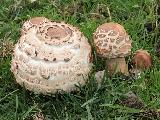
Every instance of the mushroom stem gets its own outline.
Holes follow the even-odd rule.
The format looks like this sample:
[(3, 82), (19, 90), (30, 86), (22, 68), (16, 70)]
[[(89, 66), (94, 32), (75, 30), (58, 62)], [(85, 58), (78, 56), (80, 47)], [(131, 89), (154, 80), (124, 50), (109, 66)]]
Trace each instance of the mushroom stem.
[(124, 57), (120, 57), (122, 58), (115, 58), (107, 59), (106, 62), (106, 66), (108, 70), (110, 76), (111, 75), (114, 73), (120, 72), (127, 76), (129, 75), (128, 70), (128, 65), (127, 65)]

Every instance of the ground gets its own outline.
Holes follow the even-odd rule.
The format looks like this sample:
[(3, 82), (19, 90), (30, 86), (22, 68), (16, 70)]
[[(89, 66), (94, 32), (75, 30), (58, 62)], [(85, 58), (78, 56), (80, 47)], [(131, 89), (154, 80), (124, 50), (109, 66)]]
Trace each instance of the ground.
[[(160, 8), (158, 5), (160, 2), (155, 0), (53, 0), (38, 0), (32, 3), (26, 0), (0, 0), (0, 79), (0, 120), (31, 120), (39, 116), (46, 120), (89, 120), (120, 120), (143, 119), (160, 119), (160, 70), (159, 57), (160, 45), (158, 44), (160, 40), (160, 25), (158, 20), (160, 20)], [(93, 48), (93, 43), (92, 34), (99, 25), (106, 22), (117, 22), (124, 26), (124, 27), (132, 39), (132, 55), (127, 58), (129, 65), (134, 53), (137, 49), (146, 49), (151, 55), (153, 60), (153, 64), (151, 69), (144, 71), (140, 78), (136, 80), (131, 78), (124, 80), (125, 76), (116, 74), (113, 78), (108, 78), (106, 74), (103, 79), (103, 84), (99, 87), (94, 79), (94, 75), (96, 71), (104, 69), (104, 60), (98, 57), (95, 50), (93, 49), (93, 58), (94, 64), (93, 69), (87, 84), (83, 87), (79, 87), (80, 91), (76, 92), (58, 94), (50, 96), (37, 95), (24, 89), (17, 84), (13, 75), (10, 70), (10, 64), (13, 45), (17, 42), (20, 36), (20, 29), (23, 23), (28, 19), (36, 16), (43, 16), (53, 20), (54, 21), (64, 21), (78, 27), (88, 39)]]

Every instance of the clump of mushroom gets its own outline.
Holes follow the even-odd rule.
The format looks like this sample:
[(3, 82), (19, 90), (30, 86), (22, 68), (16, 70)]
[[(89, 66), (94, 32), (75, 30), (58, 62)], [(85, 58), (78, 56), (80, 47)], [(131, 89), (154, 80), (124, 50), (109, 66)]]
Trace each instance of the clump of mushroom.
[(126, 64), (125, 57), (129, 55), (130, 55), (131, 51), (131, 44), (132, 42), (129, 36), (124, 28), (124, 27), (117, 23), (112, 23), (106, 23), (99, 26), (96, 30), (93, 37), (96, 48), (98, 55), (102, 57), (107, 59), (106, 62), (106, 66), (108, 71), (110, 75), (114, 73), (115, 72), (120, 72), (124, 74), (124, 75), (128, 75), (128, 65)]
[[(63, 90), (67, 92), (75, 90), (78, 87), (74, 86), (79, 84), (84, 85), (88, 77), (92, 64), (90, 60), (91, 56), (91, 48), (84, 35), (76, 28), (68, 24), (61, 22), (59, 23), (47, 21), (43, 22), (39, 22), (39, 19), (34, 19), (36, 24), (35, 26), (31, 26), (29, 29), (24, 27), (25, 34), (20, 37), (19, 42), (15, 45), (14, 54), (11, 65), (11, 69), (15, 76), (16, 80), (20, 85), (25, 86), (28, 90), (33, 91), (36, 93), (49, 94), (53, 94), (60, 90)], [(38, 27), (36, 25), (38, 21)]]

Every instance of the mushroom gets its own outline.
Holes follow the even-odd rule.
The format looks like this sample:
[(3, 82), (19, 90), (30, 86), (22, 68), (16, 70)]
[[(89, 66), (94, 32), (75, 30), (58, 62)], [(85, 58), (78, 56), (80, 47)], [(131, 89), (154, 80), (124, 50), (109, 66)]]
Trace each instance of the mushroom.
[(28, 20), (25, 22), (24, 23), (22, 26), (21, 33), (21, 35), (26, 34), (29, 29), (33, 27), (39, 27), (43, 24), (47, 22), (49, 22), (51, 21), (44, 17), (35, 17), (33, 18), (32, 18)]
[(106, 66), (110, 75), (114, 73), (112, 72), (120, 72), (124, 74), (124, 75), (128, 75), (128, 65), (126, 64), (125, 57), (129, 55), (130, 55), (131, 51), (131, 44), (132, 42), (124, 28), (124, 27), (117, 23), (112, 23), (106, 23), (99, 26), (96, 30), (93, 37), (95, 45), (98, 55), (102, 57), (107, 59), (106, 62)]
[(141, 50), (137, 50), (135, 53), (133, 58), (132, 59), (131, 64), (132, 62), (132, 67), (129, 71), (131, 76), (133, 77), (131, 78), (137, 79), (141, 78), (141, 74), (143, 70), (148, 69), (152, 66), (152, 60), (151, 55), (146, 51), (148, 50), (144, 50), (140, 49)]
[(26, 87), (27, 89), (36, 93), (49, 94), (53, 94), (61, 90), (68, 92), (78, 89), (75, 85), (80, 85), (78, 84), (84, 85), (87, 79), (92, 66), (91, 60), (91, 48), (88, 42), (86, 37), (76, 28), (71, 25), (63, 23), (50, 22), (46, 23), (45, 22), (39, 27), (34, 27), (30, 28), (27, 32), (20, 37), (19, 42), (15, 45), (14, 54), (11, 65), (11, 69), (15, 76), (17, 82), (21, 85)]
[(151, 55), (146, 51), (148, 50), (143, 50), (141, 49), (136, 51), (134, 56), (132, 60), (133, 67), (136, 69), (142, 70), (150, 68), (152, 65), (152, 60)]

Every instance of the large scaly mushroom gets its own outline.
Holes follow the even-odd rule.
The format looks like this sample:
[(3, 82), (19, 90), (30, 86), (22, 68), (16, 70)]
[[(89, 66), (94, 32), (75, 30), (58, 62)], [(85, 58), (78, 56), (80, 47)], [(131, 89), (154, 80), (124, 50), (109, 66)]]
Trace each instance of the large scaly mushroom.
[(110, 23), (106, 23), (99, 26), (96, 30), (93, 37), (96, 48), (98, 55), (102, 57), (107, 59), (106, 62), (106, 66), (108, 70), (110, 75), (114, 73), (112, 72), (120, 72), (126, 75), (128, 75), (128, 65), (126, 64), (125, 57), (129, 55), (130, 55), (131, 51), (131, 42), (132, 42), (129, 36), (124, 28), (124, 27), (117, 23), (112, 23), (112, 22)]
[(90, 60), (91, 56), (91, 48), (84, 35), (76, 28), (68, 24), (62, 23), (64, 22), (59, 23), (53, 22), (43, 22), (40, 27), (32, 27), (26, 31), (26, 33), (22, 35), (18, 43), (15, 45), (14, 54), (11, 65), (11, 69), (15, 76), (16, 80), (20, 85), (25, 86), (28, 90), (33, 91), (36, 93), (49, 94), (53, 94), (60, 90), (63, 90), (67, 92), (75, 90), (78, 87), (74, 86), (79, 84), (84, 85), (88, 77), (92, 64)]

